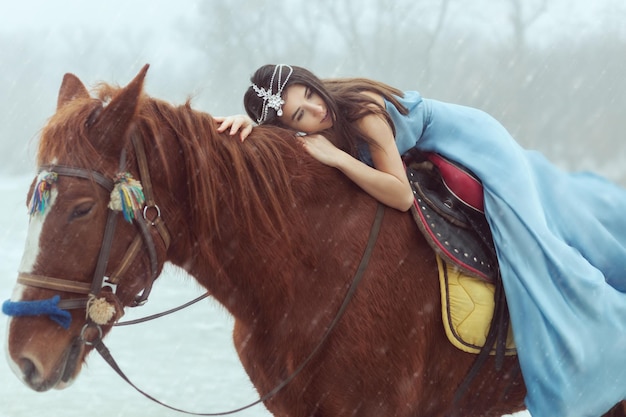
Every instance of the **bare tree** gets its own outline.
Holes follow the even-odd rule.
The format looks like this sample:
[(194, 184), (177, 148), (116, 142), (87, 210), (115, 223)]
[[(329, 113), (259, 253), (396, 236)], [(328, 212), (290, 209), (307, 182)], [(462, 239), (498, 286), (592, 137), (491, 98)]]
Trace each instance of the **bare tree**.
[(540, 17), (546, 13), (547, 9), (547, 0), (540, 0), (540, 3), (532, 8), (528, 13), (525, 12), (523, 4), (524, 5), (528, 6), (529, 2), (521, 0), (510, 0), (511, 10), (509, 17), (513, 31), (513, 50), (519, 52), (525, 51), (527, 47), (526, 33), (531, 30), (532, 26)]

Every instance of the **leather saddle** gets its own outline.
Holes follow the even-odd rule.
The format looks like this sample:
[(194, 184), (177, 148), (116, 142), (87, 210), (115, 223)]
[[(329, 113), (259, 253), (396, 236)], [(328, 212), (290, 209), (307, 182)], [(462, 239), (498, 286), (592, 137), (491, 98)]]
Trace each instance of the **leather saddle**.
[[(403, 156), (409, 181), (415, 195), (415, 203), (411, 209), (414, 220), (423, 235), (439, 257), (470, 277), (475, 277), (493, 285), (493, 307), (491, 321), (486, 336), (480, 340), (482, 345), (475, 361), (455, 394), (454, 403), (458, 402), (470, 388), (472, 382), (490, 355), (495, 352), (495, 370), (502, 369), (504, 358), (507, 353), (507, 339), (511, 340), (509, 329), (510, 324), (507, 304), (491, 230), (484, 213), (484, 195), (482, 183), (472, 172), (436, 153), (422, 152), (414, 148)], [(441, 294), (448, 294), (449, 288), (443, 288), (447, 291)], [(444, 327), (446, 319), (444, 310)]]
[(498, 276), (498, 262), (490, 228), (484, 213), (483, 190), (480, 180), (470, 171), (438, 154), (418, 151), (413, 149), (403, 157), (406, 167), (407, 175), (415, 196), (415, 203), (411, 210), (414, 220), (432, 248), (448, 263), (456, 266), (468, 275), (483, 279), (494, 284)]

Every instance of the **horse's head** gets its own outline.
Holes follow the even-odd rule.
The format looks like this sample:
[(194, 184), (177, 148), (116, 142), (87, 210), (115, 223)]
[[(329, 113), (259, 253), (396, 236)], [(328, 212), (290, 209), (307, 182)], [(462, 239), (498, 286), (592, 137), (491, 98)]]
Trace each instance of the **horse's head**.
[(18, 279), (11, 300), (4, 303), (3, 310), (10, 317), (8, 335), (8, 355), (14, 371), (31, 388), (39, 391), (66, 386), (75, 378), (94, 339), (108, 333), (113, 322), (122, 315), (124, 307), (145, 301), (154, 279), (162, 267), (168, 239), (151, 195), (150, 182), (141, 164), (143, 145), (132, 138), (133, 121), (142, 97), (143, 82), (147, 69), (146, 65), (130, 84), (119, 91), (107, 102), (91, 97), (79, 79), (70, 73), (65, 76), (59, 94), (56, 112), (42, 132), (38, 155), (39, 173), (33, 182), (28, 197), (30, 220), (25, 251), (20, 265)]

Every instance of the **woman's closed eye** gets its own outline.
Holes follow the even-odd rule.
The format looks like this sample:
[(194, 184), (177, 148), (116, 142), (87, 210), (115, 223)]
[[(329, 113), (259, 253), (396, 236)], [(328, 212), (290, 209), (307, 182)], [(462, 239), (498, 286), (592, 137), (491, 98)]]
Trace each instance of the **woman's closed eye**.
[[(313, 95), (313, 91), (308, 87), (306, 87), (304, 94), (304, 96), (306, 100), (310, 100)], [(297, 115), (295, 119), (296, 122), (301, 121), (304, 115), (304, 109), (301, 108)]]

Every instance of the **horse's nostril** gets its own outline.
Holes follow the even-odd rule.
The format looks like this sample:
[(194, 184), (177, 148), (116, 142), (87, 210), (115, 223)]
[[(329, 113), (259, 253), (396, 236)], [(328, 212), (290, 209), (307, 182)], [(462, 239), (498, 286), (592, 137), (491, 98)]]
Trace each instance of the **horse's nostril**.
[(40, 377), (40, 373), (33, 361), (27, 358), (20, 358), (20, 368), (25, 381), (30, 385), (34, 385), (32, 384)]
[(19, 367), (22, 373), (23, 382), (32, 389), (39, 392), (44, 392), (51, 388), (51, 384), (45, 381), (43, 375), (43, 371), (40, 365), (35, 361), (27, 357), (22, 357), (19, 361)]

